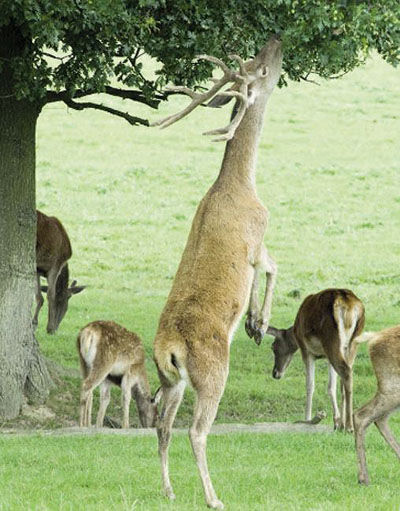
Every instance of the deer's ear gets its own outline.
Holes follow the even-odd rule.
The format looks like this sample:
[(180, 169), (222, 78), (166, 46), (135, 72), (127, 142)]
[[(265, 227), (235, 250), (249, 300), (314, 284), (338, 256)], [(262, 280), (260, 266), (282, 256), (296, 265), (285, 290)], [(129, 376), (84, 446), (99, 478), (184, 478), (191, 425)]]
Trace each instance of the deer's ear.
[(217, 95), (207, 103), (207, 107), (215, 108), (219, 108), (227, 104), (231, 101), (232, 97), (227, 96)]
[(45, 293), (47, 293), (48, 289), (48, 286), (40, 286), (41, 291)]
[(75, 287), (70, 287), (68, 291), (69, 291), (70, 296), (77, 294), (83, 291), (87, 286), (73, 286)]
[(280, 333), (281, 335), (281, 330), (276, 328), (272, 326), (268, 326), (268, 328), (266, 332), (266, 334), (274, 337), (279, 337)]

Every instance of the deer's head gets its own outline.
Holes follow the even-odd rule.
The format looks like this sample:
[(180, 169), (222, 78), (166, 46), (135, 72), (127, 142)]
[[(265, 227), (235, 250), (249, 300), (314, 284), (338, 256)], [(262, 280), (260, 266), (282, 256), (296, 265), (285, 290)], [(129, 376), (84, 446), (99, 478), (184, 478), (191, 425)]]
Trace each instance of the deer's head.
[(162, 395), (161, 387), (157, 390), (153, 398), (149, 396), (145, 397), (141, 390), (139, 386), (132, 387), (132, 396), (135, 398), (138, 408), (139, 419), (142, 427), (147, 428), (155, 427), (157, 422), (158, 416), (158, 406), (160, 402)]
[[(49, 315), (47, 327), (47, 333), (54, 334), (57, 330), (68, 309), (69, 300), (72, 296), (81, 292), (87, 287), (85, 286), (77, 286), (77, 280), (73, 281), (70, 287), (62, 285), (62, 280), (59, 278), (56, 285), (56, 293), (52, 304), (49, 303)], [(41, 286), (41, 291), (48, 293), (48, 286)]]
[(274, 338), (271, 348), (274, 354), (274, 365), (272, 373), (273, 378), (280, 379), (284, 374), (298, 348), (297, 344), (294, 338), (293, 327), (286, 329), (279, 329), (269, 326), (266, 333)]
[[(214, 141), (228, 141), (233, 137), (247, 110), (256, 100), (260, 94), (273, 89), (280, 77), (282, 62), (282, 54), (281, 43), (276, 36), (272, 36), (267, 43), (254, 58), (245, 63), (238, 55), (230, 55), (231, 59), (238, 63), (239, 69), (234, 71), (229, 68), (224, 62), (215, 57), (207, 55), (199, 55), (197, 59), (208, 61), (220, 67), (224, 75), (218, 79), (211, 78), (215, 85), (202, 94), (182, 86), (168, 88), (170, 91), (188, 95), (193, 101), (182, 111), (150, 124), (154, 126), (160, 126), (164, 128), (178, 121), (190, 113), (198, 106), (207, 103), (211, 107), (219, 107), (229, 102), (232, 98), (237, 99), (230, 123), (226, 127), (203, 133), (207, 135), (219, 135)], [(234, 83), (228, 90), (220, 91), (226, 86), (226, 85)]]

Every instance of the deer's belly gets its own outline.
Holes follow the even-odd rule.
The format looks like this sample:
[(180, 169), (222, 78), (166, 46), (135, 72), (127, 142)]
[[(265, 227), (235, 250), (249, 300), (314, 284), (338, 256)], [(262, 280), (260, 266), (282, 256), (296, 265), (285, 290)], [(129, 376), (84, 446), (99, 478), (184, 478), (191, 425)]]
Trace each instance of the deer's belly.
[(306, 345), (309, 352), (311, 352), (314, 356), (319, 357), (326, 357), (326, 355), (321, 342), (318, 337), (312, 336), (307, 339), (307, 341)]

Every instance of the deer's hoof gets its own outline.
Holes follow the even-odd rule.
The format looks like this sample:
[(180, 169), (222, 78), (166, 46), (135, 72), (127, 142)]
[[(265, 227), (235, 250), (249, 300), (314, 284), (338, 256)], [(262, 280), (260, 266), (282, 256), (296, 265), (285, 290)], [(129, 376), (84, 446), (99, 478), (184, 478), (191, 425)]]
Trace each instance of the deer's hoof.
[(247, 334), (250, 339), (253, 338), (254, 335), (256, 330), (255, 325), (255, 321), (253, 317), (249, 316), (248, 316), (245, 323), (245, 330)]
[(257, 345), (260, 345), (262, 340), (264, 337), (267, 329), (263, 326), (259, 324), (256, 328), (255, 331), (253, 338)]
[(368, 475), (359, 475), (358, 481), (360, 485), (367, 486), (369, 485), (369, 479)]
[(207, 506), (212, 509), (223, 510), (224, 508), (224, 504), (218, 499), (216, 499), (212, 501), (208, 503), (207, 502)]
[(176, 498), (176, 497), (172, 489), (173, 488), (167, 488), (165, 491), (165, 496), (170, 500), (175, 500)]
[(261, 331), (257, 330), (254, 335), (253, 338), (256, 344), (259, 345), (260, 345), (264, 336)]

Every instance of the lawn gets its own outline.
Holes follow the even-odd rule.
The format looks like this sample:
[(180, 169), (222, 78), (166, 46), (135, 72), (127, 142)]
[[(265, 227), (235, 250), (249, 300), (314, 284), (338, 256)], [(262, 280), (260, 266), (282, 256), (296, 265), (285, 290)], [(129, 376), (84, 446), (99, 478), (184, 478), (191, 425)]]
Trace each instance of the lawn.
[[(399, 238), (400, 226), (400, 146), (397, 138), (400, 128), (398, 97), (399, 72), (376, 57), (365, 66), (339, 80), (321, 82), (320, 86), (302, 83), (275, 91), (269, 104), (259, 152), (257, 182), (258, 194), (271, 213), (265, 242), (279, 266), (271, 323), (279, 327), (291, 325), (301, 301), (307, 294), (329, 287), (350, 287), (366, 303), (367, 329), (376, 330), (399, 322), (400, 304)], [(204, 130), (224, 124), (229, 110), (200, 109), (168, 130), (132, 127), (121, 120), (99, 112), (74, 112), (59, 104), (46, 107), (38, 125), (37, 162), (37, 208), (61, 218), (70, 236), (74, 252), (70, 264), (71, 276), (89, 288), (71, 300), (70, 309), (57, 334), (49, 337), (45, 332), (46, 310), (41, 313), (38, 338), (45, 355), (68, 368), (78, 368), (75, 340), (79, 328), (95, 319), (112, 319), (137, 332), (143, 339), (148, 355), (148, 370), (153, 389), (158, 385), (151, 348), (158, 321), (182, 252), (197, 204), (217, 175), (224, 147), (200, 135)], [(231, 371), (217, 421), (292, 420), (302, 418), (304, 403), (304, 378), (299, 354), (282, 382), (271, 379), (272, 359), (271, 338), (266, 337), (260, 348), (248, 339), (241, 324), (231, 349)], [(368, 357), (363, 346), (355, 368), (355, 403), (363, 402), (373, 391), (375, 383), (370, 370)], [(76, 419), (78, 379), (74, 375), (65, 377), (64, 389), (53, 394), (54, 407), (64, 406), (65, 415)], [(330, 409), (326, 391), (327, 372), (325, 361), (317, 364), (316, 408)], [(178, 425), (188, 424), (193, 397), (189, 391), (177, 418)], [(149, 112), (152, 120), (177, 109), (188, 100), (175, 98), (159, 112)], [(136, 107), (140, 116), (149, 113)]]
[[(169, 502), (161, 496), (156, 438), (111, 437), (98, 435), (94, 437), (34, 437), (0, 438), (0, 511), (193, 511), (206, 509), (201, 486), (187, 436), (174, 436), (170, 449), (171, 467), (171, 479), (177, 498), (175, 502)], [(210, 436), (208, 442), (210, 472), (217, 492), (229, 511), (265, 511), (292, 510), (323, 511), (340, 510), (353, 511), (366, 510), (397, 511), (399, 507), (398, 489), (399, 475), (398, 459), (384, 447), (382, 439), (374, 434), (367, 435), (371, 482), (369, 488), (361, 488), (356, 481), (356, 469), (352, 437), (341, 434), (260, 434), (252, 435), (233, 434), (220, 436)]]
[[(37, 142), (37, 207), (61, 219), (71, 238), (74, 253), (70, 262), (71, 277), (88, 286), (85, 292), (72, 298), (69, 310), (55, 337), (45, 334), (46, 310), (42, 310), (37, 336), (44, 355), (67, 369), (48, 400), (49, 413), (39, 426), (48, 428), (77, 422), (79, 382), (75, 338), (80, 328), (93, 319), (112, 319), (141, 335), (149, 358), (147, 364), (152, 390), (157, 389), (157, 376), (152, 360), (152, 339), (186, 240), (196, 206), (218, 173), (224, 147), (200, 135), (204, 131), (225, 124), (230, 108), (216, 111), (203, 108), (166, 130), (132, 127), (120, 119), (98, 112), (75, 112), (55, 104), (46, 107), (39, 120)], [(269, 104), (259, 152), (257, 182), (258, 194), (271, 213), (265, 242), (280, 269), (273, 302), (272, 325), (289, 327), (304, 296), (327, 287), (350, 287), (366, 305), (367, 330), (376, 330), (399, 323), (400, 307), (400, 181), (399, 172), (400, 150), (399, 72), (376, 57), (365, 66), (341, 79), (314, 84), (299, 83), (274, 92)], [(177, 438), (170, 453), (178, 501), (174, 506), (161, 501), (155, 439), (98, 438), (0, 438), (0, 510), (95, 509), (195, 509), (204, 507), (201, 490), (186, 437)], [(343, 435), (237, 435), (210, 438), (210, 465), (216, 488), (231, 509), (399, 509), (394, 493), (399, 478), (398, 463), (375, 431), (368, 434), (373, 487), (361, 490), (357, 485), (352, 439)], [(216, 422), (294, 421), (303, 418), (305, 397), (304, 375), (299, 354), (281, 382), (270, 378), (273, 363), (268, 336), (259, 348), (248, 339), (241, 324), (231, 348), (230, 374)], [(373, 395), (375, 382), (364, 345), (355, 364), (355, 407)], [(327, 370), (325, 361), (317, 363), (314, 409), (325, 409), (331, 423), (331, 411), (326, 391)], [(180, 108), (187, 100), (177, 97), (150, 114), (137, 105), (131, 111), (154, 120)], [(194, 393), (188, 391), (175, 424), (186, 427), (190, 421)], [(109, 414), (118, 420), (121, 413), (117, 391)], [(394, 429), (400, 434), (400, 419), (393, 417)], [(136, 410), (132, 406), (132, 425), (138, 425)], [(118, 101), (104, 98), (108, 105)]]

